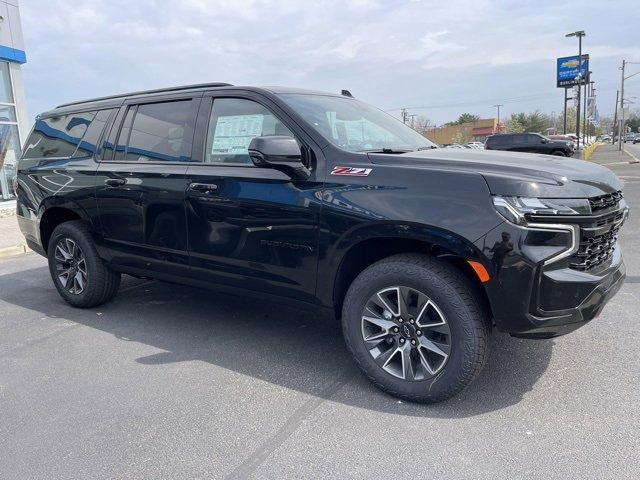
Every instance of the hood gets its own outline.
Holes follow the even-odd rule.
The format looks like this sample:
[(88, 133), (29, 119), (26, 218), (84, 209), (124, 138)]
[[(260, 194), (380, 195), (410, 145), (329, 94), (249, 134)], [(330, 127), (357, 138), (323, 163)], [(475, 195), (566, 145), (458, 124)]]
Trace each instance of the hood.
[(556, 139), (552, 139), (546, 144), (552, 148), (555, 147), (565, 148), (568, 146), (573, 146), (573, 141), (568, 139), (566, 140)]
[(370, 153), (369, 157), (372, 163), (394, 166), (480, 173), (485, 179), (492, 194), (507, 196), (518, 196), (548, 198), (586, 198), (601, 195), (623, 189), (621, 183), (612, 171), (604, 167), (590, 162), (564, 157), (526, 153), (453, 149), (434, 149), (400, 154), (386, 154)]

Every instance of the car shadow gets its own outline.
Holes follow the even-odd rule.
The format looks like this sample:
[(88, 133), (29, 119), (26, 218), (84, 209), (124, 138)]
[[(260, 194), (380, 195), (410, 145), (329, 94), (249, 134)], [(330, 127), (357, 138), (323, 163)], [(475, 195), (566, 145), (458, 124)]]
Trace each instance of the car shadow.
[(90, 310), (73, 309), (59, 297), (52, 284), (46, 267), (0, 276), (0, 300), (24, 308), (42, 313), (41, 320), (62, 318), (112, 334), (121, 341), (135, 341), (157, 348), (160, 352), (138, 358), (136, 362), (150, 366), (172, 363), (199, 361), (208, 363), (287, 388), (361, 408), (412, 416), (447, 418), (469, 417), (501, 409), (518, 403), (548, 368), (554, 344), (553, 340), (523, 340), (497, 333), (492, 336), (490, 356), (482, 373), (466, 390), (451, 400), (435, 405), (422, 405), (403, 402), (378, 390), (357, 370), (344, 344), (339, 322), (311, 310), (303, 310), (273, 301), (248, 300), (243, 297), (154, 281), (146, 281), (125, 277), (118, 296), (109, 304)]

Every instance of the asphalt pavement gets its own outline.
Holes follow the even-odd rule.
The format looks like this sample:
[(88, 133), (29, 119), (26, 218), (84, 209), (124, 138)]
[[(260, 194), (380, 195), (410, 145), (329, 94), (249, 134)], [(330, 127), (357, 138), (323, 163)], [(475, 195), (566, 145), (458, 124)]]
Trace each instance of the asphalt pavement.
[(633, 210), (621, 238), (628, 268), (628, 281), (596, 320), (569, 336), (533, 342), (495, 333), (489, 362), (480, 377), (461, 395), (445, 403), (428, 406), (405, 403), (378, 391), (358, 372), (345, 349), (338, 323), (311, 312), (157, 282), (127, 278), (114, 302), (94, 310), (75, 310), (61, 300), (51, 283), (45, 260), (34, 253), (0, 261), (0, 479), (184, 478), (242, 478), (265, 479), (303, 478), (368, 479), (407, 478), (470, 479), (640, 479), (640, 342), (638, 312), (640, 305), (640, 165), (608, 160), (604, 162), (624, 180), (626, 197)]

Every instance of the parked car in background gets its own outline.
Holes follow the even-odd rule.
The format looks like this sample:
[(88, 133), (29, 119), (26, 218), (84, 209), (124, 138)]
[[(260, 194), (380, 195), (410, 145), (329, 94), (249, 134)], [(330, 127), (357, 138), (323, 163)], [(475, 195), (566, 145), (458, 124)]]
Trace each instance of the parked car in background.
[[(568, 333), (591, 321), (623, 284), (626, 270), (616, 238), (628, 212), (620, 181), (611, 170), (593, 163), (517, 153), (434, 148), (434, 144), (393, 117), (349, 96), (286, 88), (237, 87), (216, 83), (133, 93), (64, 104), (37, 117), (18, 167), (17, 220), (29, 246), (48, 259), (52, 281), (63, 300), (76, 307), (91, 309), (115, 297), (123, 274), (239, 293), (234, 302), (297, 301), (340, 318), (346, 344), (360, 369), (379, 388), (410, 401), (436, 402), (457, 394), (479, 374), (487, 356), (492, 328), (525, 338), (548, 338)], [(522, 135), (548, 147), (551, 142), (538, 135)], [(265, 318), (263, 329), (278, 321)]]
[(624, 136), (623, 140), (625, 143), (628, 142), (633, 142), (636, 137), (636, 133), (630, 132)]
[(640, 133), (636, 133), (634, 138), (633, 140), (633, 144), (640, 143)]
[(575, 151), (576, 145), (574, 141), (573, 138), (568, 135), (565, 135), (555, 134), (553, 135), (548, 135), (547, 138), (551, 139), (549, 140), (571, 142), (572, 146), (573, 144), (573, 148)]
[(569, 141), (552, 140), (538, 133), (522, 133), (520, 134), (501, 134), (488, 137), (485, 143), (485, 149), (490, 150), (501, 150), (517, 152), (539, 153), (552, 155), (569, 157), (573, 155), (574, 151), (573, 143)]
[(455, 149), (461, 149), (472, 148), (461, 144), (455, 143), (453, 144), (449, 144), (444, 147), (444, 148)]
[(604, 135), (599, 139), (603, 142), (610, 142), (612, 141), (612, 137), (609, 135)]

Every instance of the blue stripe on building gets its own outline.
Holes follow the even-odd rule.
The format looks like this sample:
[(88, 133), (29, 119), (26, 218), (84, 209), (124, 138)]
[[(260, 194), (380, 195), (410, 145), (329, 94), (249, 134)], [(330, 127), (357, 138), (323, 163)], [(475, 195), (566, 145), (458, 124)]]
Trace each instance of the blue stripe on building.
[(22, 50), (17, 49), (5, 46), (0, 44), (0, 59), (5, 60), (16, 62), (22, 64), (26, 63), (26, 53)]

